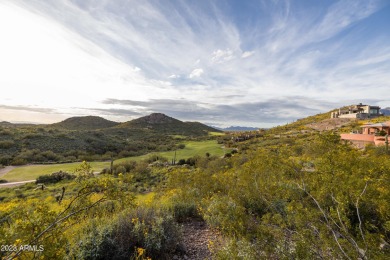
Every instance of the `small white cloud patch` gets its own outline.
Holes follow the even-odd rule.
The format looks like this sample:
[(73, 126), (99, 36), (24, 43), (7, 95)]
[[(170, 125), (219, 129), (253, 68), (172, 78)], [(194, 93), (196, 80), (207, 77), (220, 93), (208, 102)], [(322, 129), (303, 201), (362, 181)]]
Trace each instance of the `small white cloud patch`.
[(200, 68), (196, 69), (194, 69), (189, 76), (189, 78), (191, 78), (200, 77), (204, 72), (204, 70)]
[(242, 53), (241, 58), (246, 58), (252, 56), (254, 53), (254, 51), (246, 51)]
[(212, 56), (211, 61), (214, 63), (223, 63), (223, 62), (231, 60), (233, 57), (234, 59), (233, 51), (229, 49), (223, 50), (218, 49), (212, 53)]

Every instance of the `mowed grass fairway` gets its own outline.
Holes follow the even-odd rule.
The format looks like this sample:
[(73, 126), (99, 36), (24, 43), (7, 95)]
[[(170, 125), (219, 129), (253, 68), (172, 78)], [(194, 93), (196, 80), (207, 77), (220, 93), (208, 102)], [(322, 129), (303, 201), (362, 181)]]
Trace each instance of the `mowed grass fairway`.
[[(60, 170), (69, 172), (73, 172), (76, 168), (81, 162), (75, 163), (56, 164), (44, 165), (28, 165), (19, 167), (12, 170), (3, 176), (2, 178), (10, 182), (16, 182), (20, 181), (33, 180), (37, 178), (42, 175), (49, 174), (60, 171)], [(93, 171), (100, 171), (104, 168), (109, 166), (111, 162), (91, 162), (91, 164)]]
[[(80, 163), (81, 162), (75, 163), (58, 164), (40, 165), (28, 165), (19, 167), (12, 170), (0, 178), (6, 180), (9, 182), (13, 182), (33, 180), (42, 175), (50, 174), (54, 172), (62, 171), (73, 172)], [(176, 162), (181, 159), (186, 159), (197, 155), (201, 156), (205, 156), (206, 153), (210, 153), (211, 156), (223, 156), (225, 152), (221, 144), (218, 144), (216, 140), (207, 140), (198, 142), (194, 141), (184, 142), (185, 148), (176, 151)], [(146, 159), (152, 155), (157, 155), (165, 157), (170, 161), (174, 158), (175, 151), (169, 151), (165, 152), (155, 152), (140, 156), (123, 158), (114, 161), (115, 165), (126, 161), (133, 160), (139, 161)], [(93, 171), (98, 172), (105, 168), (110, 167), (110, 162), (91, 162), (91, 164)], [(225, 151), (230, 152), (230, 149)]]
[[(218, 144), (216, 140), (209, 140), (200, 142), (194, 141), (184, 142), (186, 148), (176, 150), (176, 162), (181, 159), (186, 159), (190, 157), (197, 156), (205, 156), (206, 153), (208, 153), (212, 156), (223, 156), (225, 153), (230, 151), (230, 149), (225, 151), (221, 144)], [(138, 161), (146, 159), (152, 155), (158, 155), (166, 158), (170, 161), (175, 157), (175, 151), (168, 151), (166, 152), (155, 152), (140, 156), (123, 158), (115, 161), (116, 164), (131, 160), (135, 160)]]

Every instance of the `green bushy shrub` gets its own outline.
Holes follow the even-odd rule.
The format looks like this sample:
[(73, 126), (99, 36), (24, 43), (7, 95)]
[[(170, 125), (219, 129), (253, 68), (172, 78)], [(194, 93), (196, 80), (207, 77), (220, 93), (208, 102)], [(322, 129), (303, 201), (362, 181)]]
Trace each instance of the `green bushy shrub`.
[(203, 216), (206, 221), (212, 226), (220, 229), (228, 234), (243, 234), (245, 226), (246, 219), (246, 215), (245, 208), (231, 198), (224, 196), (214, 195), (211, 199), (207, 204), (207, 208), (203, 209)]
[(176, 221), (180, 222), (184, 222), (189, 219), (193, 219), (195, 218), (200, 219), (202, 218), (198, 211), (196, 206), (194, 203), (190, 203), (178, 202), (173, 205), (173, 215)]
[(145, 254), (153, 259), (170, 259), (179, 245), (181, 234), (180, 228), (172, 216), (166, 211), (162, 211), (145, 208), (139, 208), (126, 211), (120, 214), (111, 222), (106, 219), (103, 223), (97, 220), (92, 221), (86, 226), (77, 239), (77, 243), (73, 243), (73, 247), (69, 248), (69, 259), (130, 259), (137, 254), (137, 249), (145, 250)]
[(14, 146), (15, 145), (14, 141), (10, 140), (6, 140), (4, 141), (0, 141), (0, 149), (8, 149)]
[(75, 178), (75, 175), (73, 175), (69, 173), (61, 171), (57, 172), (55, 172), (51, 174), (39, 176), (36, 181), (36, 183), (45, 183), (43, 184), (55, 183), (59, 182), (63, 180), (71, 180)]

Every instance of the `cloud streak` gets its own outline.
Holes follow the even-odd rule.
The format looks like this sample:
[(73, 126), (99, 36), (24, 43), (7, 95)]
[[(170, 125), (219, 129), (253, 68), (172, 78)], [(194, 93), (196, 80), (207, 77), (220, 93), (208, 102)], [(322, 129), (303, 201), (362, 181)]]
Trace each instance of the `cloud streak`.
[(44, 113), (55, 113), (55, 110), (51, 108), (42, 108), (38, 107), (24, 106), (16, 106), (0, 105), (0, 109), (10, 110), (25, 111), (31, 112)]
[[(329, 1), (318, 3), (298, 3), (294, 1), (247, 1), (237, 6), (235, 1), (217, 2), (204, 0), (193, 2), (171, 0), (163, 3), (145, 0), (141, 2), (128, 0), (105, 1), (60, 0), (56, 1), (16, 0), (0, 4), (1, 19), (9, 44), (0, 43), (0, 54), (7, 58), (0, 66), (3, 70), (12, 71), (0, 83), (13, 85), (16, 90), (8, 95), (6, 105), (41, 105), (64, 111), (71, 107), (84, 108), (91, 112), (107, 114), (121, 120), (150, 112), (165, 112), (184, 117), (181, 119), (239, 123), (248, 125), (279, 124), (342, 105), (370, 100), (378, 105), (389, 106), (390, 100), (385, 98), (390, 88), (390, 50), (388, 46), (390, 34), (385, 25), (389, 23), (390, 4), (380, 0), (354, 1)], [(38, 37), (31, 35), (21, 38), (15, 37), (14, 30), (25, 31), (23, 26), (15, 23), (24, 17)], [(9, 63), (19, 54), (24, 55), (28, 66), (21, 66), (14, 62), (10, 69)], [(18, 50), (9, 52), (16, 40), (27, 44), (20, 44)], [(16, 80), (21, 73), (26, 73), (26, 81)], [(59, 101), (58, 92), (72, 105)], [(16, 95), (27, 91), (25, 98)], [(14, 28), (6, 27), (7, 22), (13, 24)], [(34, 92), (41, 92), (43, 97), (37, 96)], [(33, 102), (27, 97), (35, 97)]]
[(288, 100), (280, 99), (273, 99), (259, 102), (247, 103), (240, 103), (232, 105), (224, 105), (212, 104), (204, 102), (172, 99), (154, 99), (147, 102), (143, 102), (132, 100), (128, 100), (108, 99), (101, 102), (107, 105), (120, 105), (129, 108), (124, 110), (110, 109), (105, 110), (118, 116), (129, 114), (129, 111), (137, 111), (136, 114), (147, 114), (155, 112), (161, 112), (180, 119), (190, 121), (197, 120), (203, 122), (214, 122), (215, 125), (224, 126), (228, 126), (227, 121), (231, 124), (244, 124), (252, 126), (259, 126), (258, 122), (267, 127), (277, 124), (281, 118), (286, 122), (290, 122), (302, 117), (302, 115), (307, 115), (320, 113), (328, 107), (338, 107), (340, 104), (318, 100), (308, 99), (304, 97), (297, 96), (292, 97)]

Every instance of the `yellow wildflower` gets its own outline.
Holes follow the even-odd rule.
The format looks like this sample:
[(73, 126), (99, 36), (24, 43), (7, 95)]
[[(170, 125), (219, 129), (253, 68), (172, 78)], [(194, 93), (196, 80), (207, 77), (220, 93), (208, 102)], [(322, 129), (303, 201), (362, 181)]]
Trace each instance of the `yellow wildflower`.
[(137, 247), (137, 250), (138, 256), (142, 256), (144, 254), (145, 250), (145, 249), (139, 247), (138, 249)]

